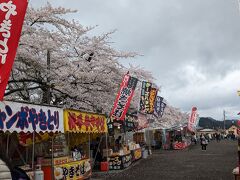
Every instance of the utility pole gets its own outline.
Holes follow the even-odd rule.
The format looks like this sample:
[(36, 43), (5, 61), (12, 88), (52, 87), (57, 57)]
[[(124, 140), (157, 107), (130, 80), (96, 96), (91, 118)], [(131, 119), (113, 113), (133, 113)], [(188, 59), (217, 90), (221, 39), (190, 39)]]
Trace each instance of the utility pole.
[(224, 135), (225, 133), (225, 110), (223, 110), (223, 117), (224, 129)]

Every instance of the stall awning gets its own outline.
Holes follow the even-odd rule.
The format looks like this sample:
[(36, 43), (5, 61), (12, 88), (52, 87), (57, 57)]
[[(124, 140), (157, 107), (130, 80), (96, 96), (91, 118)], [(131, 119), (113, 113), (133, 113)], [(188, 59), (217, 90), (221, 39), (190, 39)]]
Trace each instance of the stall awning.
[(0, 104), (0, 130), (4, 132), (26, 132), (24, 133), (31, 132), (41, 133), (48, 132), (64, 132), (63, 123), (63, 109), (58, 108), (54, 107), (42, 106), (30, 104), (12, 102), (8, 101), (1, 101)]
[(106, 117), (103, 115), (96, 114), (92, 113), (83, 112), (75, 110), (64, 110), (64, 124), (65, 132), (84, 133), (105, 133), (107, 132), (107, 128)]

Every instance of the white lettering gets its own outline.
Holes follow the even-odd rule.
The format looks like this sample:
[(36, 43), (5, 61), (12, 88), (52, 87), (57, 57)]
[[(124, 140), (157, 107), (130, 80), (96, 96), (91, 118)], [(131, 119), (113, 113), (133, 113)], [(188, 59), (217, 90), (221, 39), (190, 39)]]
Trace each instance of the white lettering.
[(16, 5), (12, 4), (12, 1), (7, 2), (9, 3), (1, 3), (0, 6), (0, 10), (4, 12), (6, 12), (5, 19), (8, 20), (9, 20), (10, 16), (13, 15), (13, 16), (17, 15), (16, 9)]
[(10, 16), (14, 16), (17, 15), (16, 9), (16, 5), (12, 4), (14, 2), (10, 1), (7, 3), (0, 3), (0, 10), (4, 12), (6, 12), (5, 19), (1, 24), (0, 22), (0, 38), (2, 35), (3, 39), (4, 40), (0, 40), (0, 56), (1, 64), (5, 64), (6, 62), (7, 54), (9, 49), (7, 44), (8, 40), (9, 39), (11, 35), (10, 31), (11, 29), (12, 23), (10, 19)]

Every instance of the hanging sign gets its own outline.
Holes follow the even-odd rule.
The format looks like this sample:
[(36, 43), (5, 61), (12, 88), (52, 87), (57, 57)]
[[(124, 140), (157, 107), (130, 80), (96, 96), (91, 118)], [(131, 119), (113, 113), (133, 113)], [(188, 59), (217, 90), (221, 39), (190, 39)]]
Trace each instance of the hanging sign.
[(19, 103), (6, 101), (2, 101), (1, 103), (0, 101), (0, 130), (4, 131), (15, 132), (13, 131), (20, 132), (34, 132), (34, 131), (38, 133), (43, 132), (64, 132), (63, 123), (63, 110), (59, 108), (43, 106), (28, 104)]
[(144, 114), (149, 112), (150, 110), (150, 106), (149, 97), (152, 84), (149, 82), (147, 82), (143, 81), (142, 84), (141, 94), (140, 103), (139, 111), (142, 113), (144, 113)]
[(151, 88), (149, 95), (149, 109), (148, 114), (153, 114), (154, 112), (155, 101), (157, 94), (157, 89), (155, 88)]
[(162, 117), (166, 106), (166, 103), (162, 102), (161, 101), (161, 106), (160, 117)]
[(88, 179), (91, 175), (92, 172), (91, 167), (90, 160), (88, 159), (84, 159), (86, 160), (76, 161), (75, 161), (68, 163), (54, 166), (54, 175), (56, 180), (63, 180), (61, 179), (68, 180), (73, 180), (84, 179)]
[(195, 107), (193, 107), (192, 110), (190, 117), (189, 116), (188, 127), (189, 131), (194, 132), (196, 127), (197, 115), (198, 117), (197, 112), (197, 108)]
[(13, 64), (17, 49), (23, 23), (28, 3), (27, 0), (1, 0), (0, 5), (0, 100), (3, 100), (3, 98), (8, 81), (10, 74), (11, 69)]
[(138, 80), (137, 78), (132, 77), (127, 74), (124, 77), (120, 87), (120, 89), (115, 100), (115, 101), (114, 105), (110, 114), (111, 117), (117, 120), (124, 120), (125, 116), (130, 105), (131, 100), (133, 96)]
[(157, 117), (159, 117), (161, 113), (161, 106), (163, 99), (162, 97), (158, 96), (157, 96), (155, 101), (154, 110), (154, 115)]
[(65, 131), (71, 132), (82, 133), (103, 133), (107, 132), (107, 128), (106, 117), (103, 115), (98, 115), (98, 114), (82, 112), (74, 110), (64, 110), (64, 123)]

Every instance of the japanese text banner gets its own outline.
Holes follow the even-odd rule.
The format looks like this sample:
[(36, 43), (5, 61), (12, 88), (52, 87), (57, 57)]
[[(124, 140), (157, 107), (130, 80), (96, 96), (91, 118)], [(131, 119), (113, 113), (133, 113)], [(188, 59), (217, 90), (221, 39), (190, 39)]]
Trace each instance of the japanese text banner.
[(74, 161), (69, 163), (58, 165), (57, 164), (54, 168), (54, 173), (55, 179), (60, 180), (64, 179), (65, 180), (73, 180), (88, 179), (91, 175), (92, 172), (91, 167), (90, 161), (89, 159), (85, 159), (85, 160), (78, 161)]
[(103, 133), (107, 132), (107, 125), (106, 118), (104, 115), (100, 115), (92, 113), (87, 113), (74, 110), (64, 110), (64, 127), (66, 132), (86, 133)]
[(148, 114), (153, 114), (154, 112), (155, 101), (157, 94), (157, 89), (155, 88), (151, 88), (149, 95), (149, 109)]
[(189, 118), (188, 125), (188, 129), (189, 131), (194, 132), (196, 128), (197, 116), (198, 116), (197, 113), (197, 109), (198, 108), (194, 107), (193, 106), (191, 114)]
[(130, 105), (131, 100), (133, 96), (138, 80), (137, 78), (132, 77), (127, 74), (124, 77), (120, 87), (120, 89), (115, 100), (114, 105), (110, 114), (111, 117), (117, 120), (121, 120), (123, 121), (126, 115), (128, 109)]
[(19, 133), (20, 132), (34, 132), (34, 131), (38, 133), (41, 132), (64, 132), (63, 123), (63, 110), (59, 108), (43, 106), (28, 104), (19, 103), (6, 101), (2, 101), (1, 103), (0, 101), (0, 130), (7, 132), (5, 131), (13, 132), (15, 131)]
[(139, 110), (140, 112), (146, 114), (144, 113), (149, 113), (150, 109), (150, 104), (149, 100), (151, 88), (152, 87), (152, 83), (143, 81), (142, 84), (141, 94), (140, 101), (140, 105)]
[(13, 64), (17, 49), (19, 40), (26, 11), (28, 2), (26, 1), (28, 0), (1, 0), (0, 3), (0, 100), (3, 100), (3, 98), (8, 81), (11, 69)]

